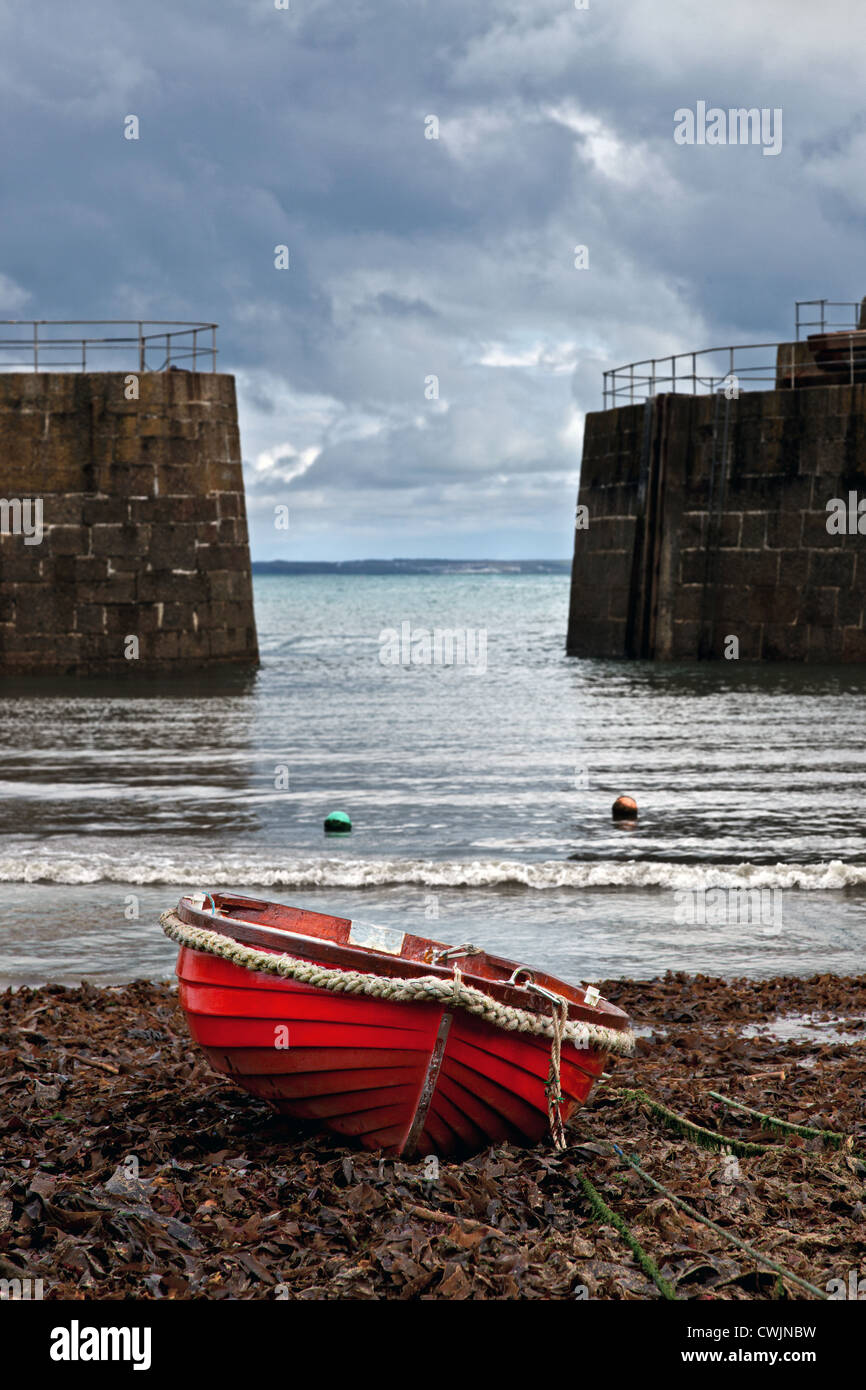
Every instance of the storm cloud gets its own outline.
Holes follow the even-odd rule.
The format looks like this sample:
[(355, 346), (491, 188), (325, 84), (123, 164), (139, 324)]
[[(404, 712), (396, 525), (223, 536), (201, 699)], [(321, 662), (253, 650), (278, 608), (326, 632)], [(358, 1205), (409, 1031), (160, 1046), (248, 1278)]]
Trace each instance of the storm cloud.
[[(295, 0), (278, 10), (273, 0), (152, 0), (135, 8), (98, 0), (19, 5), (0, 3), (0, 112), (3, 128), (3, 217), (0, 232), (0, 317), (201, 319), (219, 321), (220, 369), (236, 373), (254, 556), (304, 559), (404, 555), (567, 557), (585, 413), (601, 405), (601, 371), (632, 359), (729, 342), (767, 341), (791, 336), (794, 298), (856, 299), (866, 291), (862, 262), (866, 123), (861, 94), (866, 12), (851, 0), (792, 6), (789, 0), (731, 0), (723, 7), (682, 0), (525, 0)], [(674, 112), (697, 106), (782, 110), (784, 145), (770, 160), (755, 145), (689, 146), (674, 141)], [(289, 531), (274, 528), (276, 505), (289, 504)], [(140, 139), (124, 139), (124, 119), (138, 116)], [(275, 268), (275, 247), (289, 247), (289, 269)], [(587, 247), (588, 268), (575, 268), (575, 247)]]

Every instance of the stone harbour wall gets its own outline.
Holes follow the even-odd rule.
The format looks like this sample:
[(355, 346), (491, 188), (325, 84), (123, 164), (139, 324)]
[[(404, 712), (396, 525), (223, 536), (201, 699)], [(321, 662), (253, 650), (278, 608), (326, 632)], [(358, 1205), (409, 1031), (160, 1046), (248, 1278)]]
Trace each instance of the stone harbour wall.
[[(82, 673), (184, 670), (223, 663), (256, 665), (258, 656), (234, 379), (231, 375), (170, 370), (133, 376), (124, 372), (0, 374), (0, 668), (1, 673)], [(37, 542), (35, 523), (41, 509), (41, 535)]]
[[(567, 648), (572, 655), (658, 659), (715, 658), (735, 654), (744, 659), (845, 663), (866, 660), (866, 384), (741, 393), (735, 398), (665, 394), (644, 402), (587, 416), (579, 498), (588, 526), (576, 529)], [(844, 531), (828, 531), (828, 502), (841, 498), (854, 507)], [(859, 524), (855, 508), (865, 503)]]

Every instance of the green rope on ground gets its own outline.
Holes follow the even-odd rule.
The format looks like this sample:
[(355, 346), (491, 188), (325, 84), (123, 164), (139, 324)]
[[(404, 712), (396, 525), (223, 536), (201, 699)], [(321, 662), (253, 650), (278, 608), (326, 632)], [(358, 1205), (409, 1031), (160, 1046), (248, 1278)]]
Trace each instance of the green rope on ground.
[(633, 1253), (643, 1271), (656, 1285), (666, 1300), (679, 1301), (673, 1287), (662, 1275), (655, 1262), (639, 1243), (623, 1219), (613, 1212), (587, 1177), (579, 1172), (578, 1177), (583, 1187), (593, 1213), (599, 1219), (613, 1226)]
[(660, 1102), (656, 1101), (641, 1089), (620, 1088), (614, 1093), (647, 1106), (652, 1113), (670, 1128), (685, 1137), (693, 1139), (699, 1146), (712, 1151), (730, 1152), (743, 1157), (757, 1156), (766, 1153), (774, 1146), (748, 1142), (729, 1137), (700, 1125), (671, 1110)]
[(748, 1106), (714, 1091), (707, 1092), (714, 1099), (758, 1119), (762, 1128), (785, 1134), (793, 1134), (806, 1138), (819, 1137), (828, 1147), (852, 1149), (854, 1136), (847, 1136), (839, 1132), (790, 1123)]
[(781, 1278), (789, 1281), (821, 1300), (827, 1300), (827, 1294), (816, 1286), (801, 1278), (785, 1267), (771, 1260), (746, 1242), (733, 1235), (673, 1193), (643, 1170), (635, 1158), (627, 1155), (615, 1145), (623, 1158), (645, 1181), (672, 1201), (674, 1205), (684, 1211), (693, 1219), (703, 1224), (758, 1262), (768, 1267)]

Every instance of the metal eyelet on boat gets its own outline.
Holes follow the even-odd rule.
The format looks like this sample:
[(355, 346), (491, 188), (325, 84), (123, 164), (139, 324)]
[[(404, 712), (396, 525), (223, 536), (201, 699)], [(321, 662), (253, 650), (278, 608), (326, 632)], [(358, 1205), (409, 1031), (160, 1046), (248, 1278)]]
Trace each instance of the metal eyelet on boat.
[(533, 981), (525, 986), (531, 991), (541, 995), (557, 1005), (567, 1005), (568, 1001), (561, 996), (543, 986), (538, 984)]
[[(533, 974), (527, 967), (517, 967), (512, 974), (507, 983), (516, 987), (528, 990), (543, 996), (557, 1006), (563, 1005), (568, 1006), (568, 1000), (536, 982)], [(518, 976), (525, 973), (528, 979), (524, 985), (519, 982)]]
[[(534, 983), (535, 977), (533, 973), (528, 967), (517, 966), (506, 983), (519, 988), (527, 988), (529, 983)], [(527, 977), (527, 984), (521, 984), (517, 978), (524, 973)]]

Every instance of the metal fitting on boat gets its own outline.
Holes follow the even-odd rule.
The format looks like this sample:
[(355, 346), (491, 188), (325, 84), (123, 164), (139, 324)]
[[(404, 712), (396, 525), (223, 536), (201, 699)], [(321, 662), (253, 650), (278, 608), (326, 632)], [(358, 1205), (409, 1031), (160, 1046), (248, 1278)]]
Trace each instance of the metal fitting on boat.
[(479, 948), (471, 944), (465, 944), (458, 946), (445, 948), (434, 953), (432, 963), (437, 964), (441, 962), (454, 957), (478, 955), (483, 954), (482, 948)]

